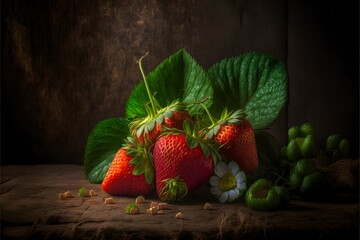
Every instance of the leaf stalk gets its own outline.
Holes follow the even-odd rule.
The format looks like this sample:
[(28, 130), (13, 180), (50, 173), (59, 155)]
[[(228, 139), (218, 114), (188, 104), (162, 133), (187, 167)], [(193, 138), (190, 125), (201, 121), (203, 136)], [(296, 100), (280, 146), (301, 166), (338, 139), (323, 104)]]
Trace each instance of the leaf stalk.
[(141, 56), (141, 57), (138, 61), (140, 71), (142, 75), (145, 85), (146, 90), (149, 98), (151, 107), (151, 111), (150, 113), (151, 117), (154, 117), (156, 115), (157, 111), (155, 101), (152, 94), (151, 93), (150, 88), (148, 84), (147, 79), (144, 72), (142, 64), (142, 60), (147, 56), (149, 52), (146, 52), (145, 55)]

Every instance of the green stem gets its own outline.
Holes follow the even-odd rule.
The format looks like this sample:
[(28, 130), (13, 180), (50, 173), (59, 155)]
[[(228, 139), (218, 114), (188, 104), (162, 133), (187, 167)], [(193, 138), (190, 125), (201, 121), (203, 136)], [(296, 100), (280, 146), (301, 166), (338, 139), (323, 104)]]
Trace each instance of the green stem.
[(283, 180), (285, 183), (290, 185), (289, 181), (285, 178), (279, 174), (275, 171), (271, 171), (274, 175), (278, 177), (275, 182), (274, 185), (278, 185), (277, 184), (279, 180)]
[(209, 110), (208, 109), (205, 104), (201, 103), (200, 104), (205, 110), (209, 118), (212, 123), (213, 124), (209, 127), (210, 129), (216, 125), (217, 121), (211, 114)]
[(147, 80), (142, 66), (142, 59), (146, 57), (148, 54), (148, 52), (140, 58), (138, 62), (140, 71), (142, 75), (145, 85), (148, 96), (149, 97), (152, 111), (152, 113), (150, 113), (152, 117), (156, 115), (157, 111), (155, 103), (155, 100), (154, 100), (152, 95), (151, 94), (150, 88), (149, 88)]

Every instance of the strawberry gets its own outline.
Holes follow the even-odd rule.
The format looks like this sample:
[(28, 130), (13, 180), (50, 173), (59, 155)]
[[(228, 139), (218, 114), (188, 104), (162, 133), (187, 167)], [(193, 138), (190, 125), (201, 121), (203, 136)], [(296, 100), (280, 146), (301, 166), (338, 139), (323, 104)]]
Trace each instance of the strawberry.
[(142, 144), (137, 144), (132, 138), (128, 138), (123, 147), (119, 149), (115, 155), (106, 175), (102, 183), (102, 189), (106, 192), (112, 195), (149, 195), (154, 177), (152, 155), (147, 152), (146, 148), (144, 148)]
[(192, 131), (192, 135), (183, 131), (172, 131), (160, 137), (156, 142), (153, 150), (155, 173), (156, 171), (156, 187), (158, 195), (162, 201), (175, 201), (180, 200), (187, 195), (188, 192), (192, 192), (202, 185), (207, 182), (212, 175), (213, 171), (213, 160), (216, 161), (218, 156), (213, 146), (201, 137), (198, 136), (198, 131), (192, 128), (189, 121), (185, 121), (184, 126), (185, 131)]
[(192, 119), (189, 113), (187, 112), (185, 104), (178, 101), (174, 101), (173, 103), (166, 107), (161, 109), (156, 110), (156, 113), (149, 111), (147, 117), (141, 118), (136, 119), (132, 121), (130, 128), (133, 133), (134, 138), (144, 144), (147, 140), (150, 143), (154, 143), (161, 133), (163, 126), (170, 128), (182, 129), (183, 123), (186, 119), (190, 120)]
[(152, 93), (150, 89), (145, 75), (141, 63), (143, 58), (147, 56), (147, 54), (143, 56), (138, 60), (140, 71), (141, 71), (149, 99), (150, 101), (148, 106), (146, 103), (145, 107), (147, 112), (147, 116), (145, 117), (134, 119), (130, 125), (130, 129), (133, 133), (134, 138), (142, 143), (147, 143), (151, 144), (155, 142), (157, 138), (161, 133), (163, 125), (164, 127), (182, 129), (183, 123), (185, 119), (191, 120), (191, 116), (187, 110), (187, 106), (183, 103), (177, 100), (176, 100), (169, 105), (163, 108), (161, 107)]
[(220, 152), (229, 158), (233, 159), (237, 161), (240, 167), (246, 174), (250, 174), (256, 171), (259, 165), (259, 163), (254, 133), (251, 123), (245, 119), (239, 119), (242, 121), (238, 124), (234, 124), (230, 123), (222, 125), (219, 130), (217, 134), (212, 138), (223, 146), (220, 150)]
[(254, 132), (251, 123), (244, 118), (241, 110), (236, 110), (238, 111), (228, 113), (227, 109), (224, 110), (220, 120), (216, 121), (211, 115), (204, 105), (203, 106), (207, 112), (212, 123), (211, 127), (208, 127), (209, 131), (208, 132), (207, 137), (219, 143), (220, 143), (221, 147), (218, 151), (222, 154), (228, 159), (235, 160), (239, 165), (242, 170), (248, 175), (253, 173), (257, 170), (259, 166), (259, 162)]

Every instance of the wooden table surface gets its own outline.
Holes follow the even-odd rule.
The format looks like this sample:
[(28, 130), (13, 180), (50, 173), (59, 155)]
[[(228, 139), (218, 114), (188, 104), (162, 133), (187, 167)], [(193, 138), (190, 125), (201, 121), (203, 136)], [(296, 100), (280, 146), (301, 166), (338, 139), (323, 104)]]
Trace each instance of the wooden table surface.
[[(148, 197), (145, 203), (139, 205), (141, 213), (137, 215), (125, 215), (125, 207), (135, 199), (131, 197), (114, 197), (115, 204), (104, 204), (104, 198), (110, 196), (102, 191), (100, 184), (91, 184), (85, 179), (83, 166), (73, 165), (35, 165), (33, 166), (1, 166), (1, 239), (110, 239), (114, 238), (123, 239), (224, 239), (235, 238), (258, 239), (331, 239), (355, 239), (359, 239), (359, 203), (321, 203), (305, 202), (298, 199), (292, 199), (287, 209), (271, 212), (264, 212), (252, 211), (243, 203), (221, 204), (208, 193), (209, 189), (204, 187), (180, 203), (169, 205), (169, 209), (158, 215), (151, 215), (144, 213), (152, 201), (159, 201), (156, 196)], [(83, 198), (76, 196), (80, 187), (95, 190), (99, 196)], [(64, 200), (58, 199), (59, 193), (69, 191), (76, 197)], [(202, 210), (206, 201), (215, 206), (215, 210)], [(175, 214), (180, 211), (185, 219), (175, 219)]]

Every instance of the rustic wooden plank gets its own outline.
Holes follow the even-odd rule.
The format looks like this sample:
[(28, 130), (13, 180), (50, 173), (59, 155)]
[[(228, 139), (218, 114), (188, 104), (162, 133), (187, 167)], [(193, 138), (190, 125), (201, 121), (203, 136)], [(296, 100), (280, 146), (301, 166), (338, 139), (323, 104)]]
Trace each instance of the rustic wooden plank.
[[(32, 162), (81, 164), (87, 136), (98, 121), (111, 117), (123, 116), (126, 100), (135, 84), (142, 78), (135, 60), (146, 51), (150, 51), (150, 55), (144, 62), (144, 67), (147, 72), (153, 69), (164, 59), (181, 48), (188, 50), (200, 64), (207, 68), (221, 59), (231, 57), (247, 51), (259, 51), (271, 54), (286, 62), (286, 0), (266, 1), (261, 0), (251, 1), (182, 0), (166, 1), (108, 1), (43, 1), (35, 3), (19, 0), (3, 1), (2, 8), (3, 30), (2, 53), (6, 60), (2, 62), (2, 89), (4, 101), (2, 101), (2, 121), (5, 127), (2, 133), (5, 137), (4, 155), (11, 156), (13, 151), (20, 148), (27, 152), (26, 156), (12, 156), (11, 160), (20, 163)], [(286, 116), (283, 112), (271, 130), (283, 143), (285, 136), (285, 122)], [(4, 157), (3, 162), (11, 161)]]
[[(262, 212), (252, 211), (246, 207), (244, 203), (221, 204), (209, 195), (209, 190), (206, 186), (190, 196), (181, 203), (169, 205), (169, 210), (165, 210), (162, 215), (149, 215), (144, 212), (149, 206), (151, 201), (158, 201), (155, 195), (147, 198), (145, 204), (140, 204), (141, 214), (137, 215), (125, 215), (124, 210), (128, 203), (134, 201), (134, 197), (114, 197), (115, 204), (108, 205), (103, 203), (103, 198), (108, 196), (98, 184), (91, 184), (84, 178), (82, 166), (70, 165), (36, 165), (34, 166), (7, 166), (1, 168), (1, 234), (1, 238), (23, 239), (28, 237), (32, 239), (84, 239), (116, 238), (139, 239), (182, 239), (200, 239), (204, 238), (223, 239), (242, 237), (249, 239), (272, 239), (279, 238), (304, 239), (310, 237), (314, 239), (323, 238), (341, 239), (345, 233), (353, 239), (358, 238), (359, 210), (358, 203), (339, 204), (303, 202), (297, 199), (293, 199), (285, 210), (270, 212)], [(79, 197), (63, 200), (58, 200), (58, 193), (70, 190), (75, 195), (80, 187), (96, 190), (98, 196), (84, 199)], [(207, 211), (203, 210), (204, 202), (210, 202), (216, 210)], [(184, 216), (184, 220), (174, 219), (175, 215), (180, 210)]]

